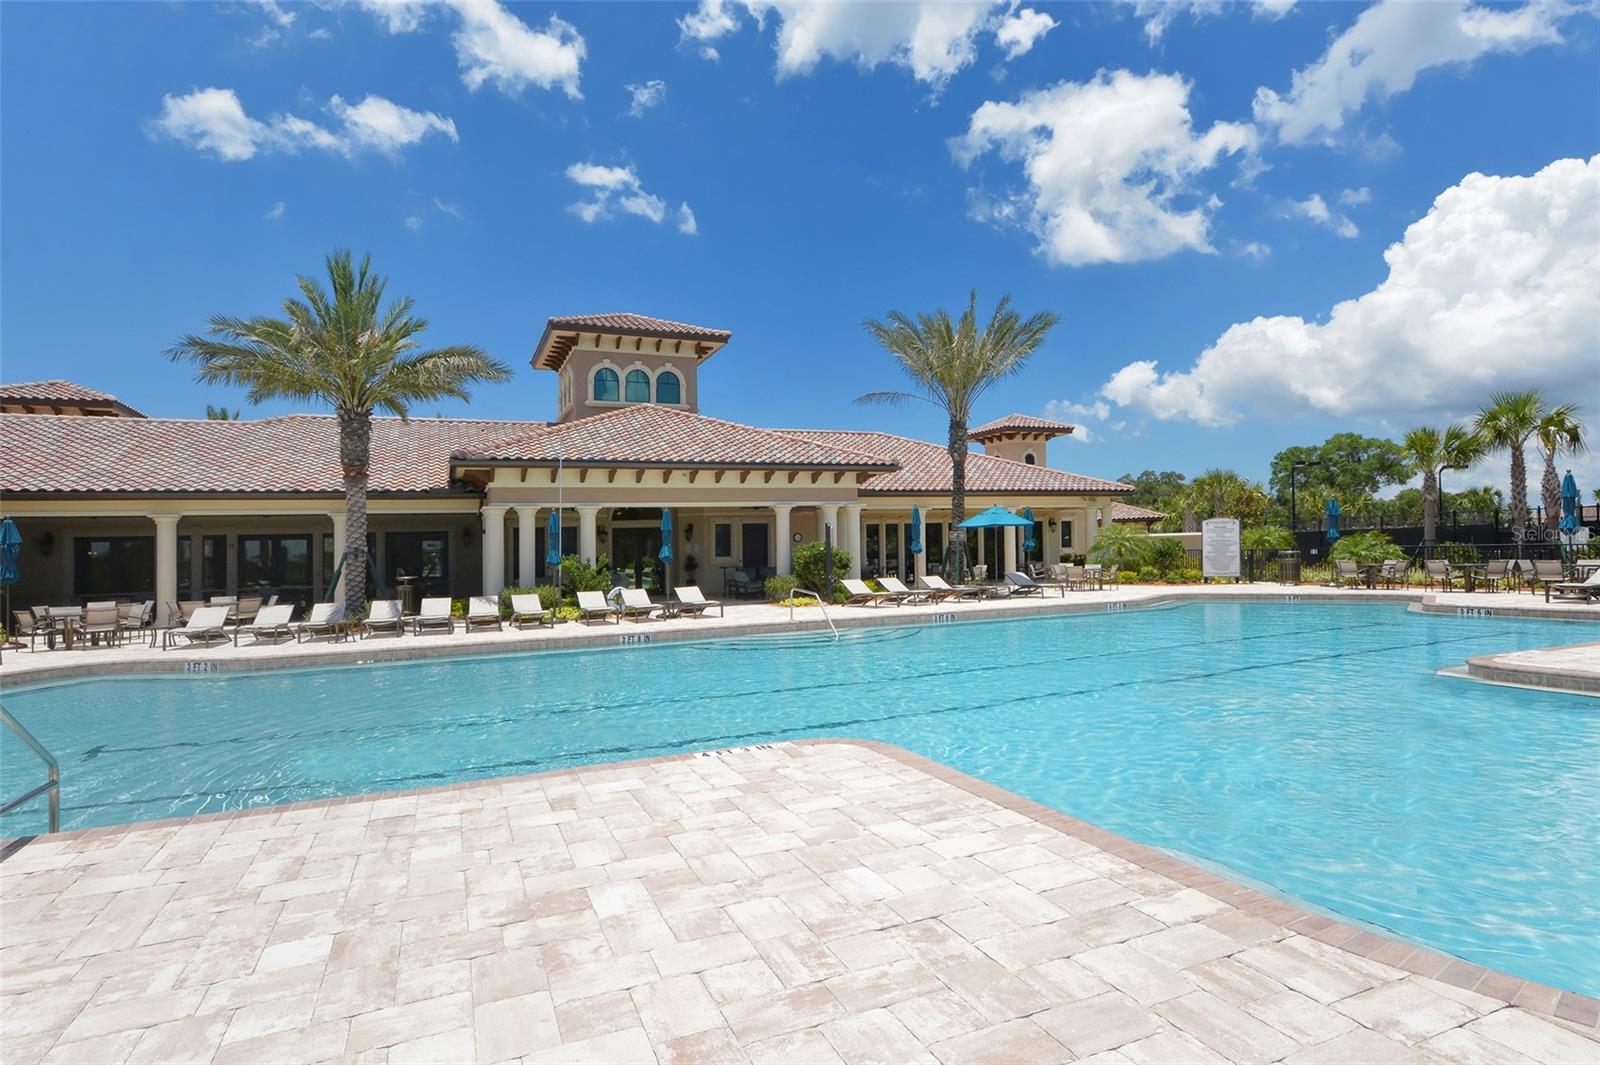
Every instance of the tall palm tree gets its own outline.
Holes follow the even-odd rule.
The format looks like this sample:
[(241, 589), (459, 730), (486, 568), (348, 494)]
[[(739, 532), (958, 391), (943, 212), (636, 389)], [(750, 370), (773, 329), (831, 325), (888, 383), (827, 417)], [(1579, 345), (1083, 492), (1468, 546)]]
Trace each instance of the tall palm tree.
[(1019, 371), (1060, 319), (1053, 312), (1041, 311), (1025, 319), (1011, 307), (1010, 295), (1001, 299), (986, 325), (980, 331), (976, 311), (976, 290), (970, 294), (968, 307), (956, 321), (943, 309), (910, 317), (895, 310), (883, 321), (868, 319), (863, 324), (876, 341), (896, 359), (913, 384), (914, 391), (875, 391), (859, 397), (856, 402), (898, 404), (918, 398), (944, 410), (948, 420), (947, 448), (952, 467), (951, 526), (956, 529), (966, 517), (965, 489), (969, 423), (976, 400), (999, 381)]
[(1423, 521), (1423, 543), (1430, 545), (1435, 543), (1440, 504), (1440, 476), (1445, 470), (1466, 468), (1482, 456), (1486, 448), (1484, 439), (1468, 427), (1453, 423), (1442, 431), (1432, 426), (1418, 427), (1406, 433), (1402, 440), (1408, 459), (1422, 473)]
[(299, 296), (283, 300), (284, 318), (213, 316), (208, 323), (208, 337), (186, 335), (167, 353), (171, 359), (194, 361), (200, 383), (245, 386), (251, 404), (274, 398), (323, 402), (333, 407), (338, 419), (340, 460), (346, 503), (345, 556), (347, 613), (358, 617), (365, 605), (367, 502), (372, 416), (377, 409), (406, 418), (412, 403), (466, 397), (469, 383), (506, 380), (511, 371), (477, 347), (462, 345), (420, 351), (416, 337), (427, 329), (427, 320), (411, 316), (413, 301), (405, 297), (384, 305), (385, 280), (372, 271), (370, 254), (356, 267), (349, 251), (336, 251), (325, 258), (329, 289), (305, 275), (298, 279)]
[(1528, 518), (1526, 470), (1524, 448), (1528, 441), (1536, 432), (1547, 411), (1545, 397), (1538, 389), (1516, 392), (1503, 391), (1492, 394), (1489, 405), (1481, 410), (1475, 420), (1475, 429), (1490, 448), (1508, 450), (1510, 455), (1510, 503), (1512, 510), (1512, 533), (1514, 540), (1520, 543), (1525, 536)]
[(1576, 418), (1581, 408), (1575, 403), (1566, 403), (1548, 411), (1540, 421), (1535, 434), (1540, 446), (1544, 452), (1545, 462), (1541, 484), (1541, 498), (1548, 527), (1553, 534), (1560, 522), (1560, 482), (1557, 472), (1556, 459), (1559, 451), (1570, 454), (1582, 451), (1586, 446), (1583, 424)]

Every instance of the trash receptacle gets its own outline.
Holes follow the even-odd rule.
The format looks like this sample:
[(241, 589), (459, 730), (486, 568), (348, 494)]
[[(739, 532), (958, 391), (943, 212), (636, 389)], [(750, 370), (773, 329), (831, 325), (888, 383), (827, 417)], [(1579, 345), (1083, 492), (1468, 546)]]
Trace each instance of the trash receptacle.
[(1296, 550), (1280, 551), (1277, 556), (1278, 568), (1278, 583), (1288, 585), (1297, 585), (1301, 582), (1300, 569), (1301, 564), (1300, 553)]

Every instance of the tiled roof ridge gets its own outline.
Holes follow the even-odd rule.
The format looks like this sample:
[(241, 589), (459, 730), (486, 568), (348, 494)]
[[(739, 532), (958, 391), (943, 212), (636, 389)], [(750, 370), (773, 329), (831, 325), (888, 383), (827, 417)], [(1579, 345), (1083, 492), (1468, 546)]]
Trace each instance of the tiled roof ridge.
[(103, 400), (113, 400), (117, 398), (112, 394), (88, 387), (66, 378), (51, 378), (9, 383), (0, 383), (0, 394), (8, 393), (23, 397), (38, 398), (46, 398), (36, 393), (26, 393), (23, 389), (37, 389), (43, 386), (67, 386), (79, 392), (83, 398), (91, 398)]
[(632, 311), (610, 311), (587, 314), (553, 315), (546, 320), (550, 323), (566, 326), (575, 326), (588, 323), (602, 323), (591, 327), (602, 329), (646, 329), (653, 328), (698, 333), (710, 336), (731, 336), (731, 331)]
[[(256, 418), (220, 419), (197, 417), (156, 416), (143, 418), (144, 422), (161, 423), (191, 423), (221, 426), (260, 425), (299, 419), (336, 420), (339, 415), (310, 412), (288, 412)], [(505, 419), (464, 417), (410, 416), (405, 418), (395, 415), (375, 415), (371, 417), (375, 421), (404, 423), (501, 424), (512, 426), (547, 426), (551, 423), (536, 419)], [(102, 415), (64, 414), (51, 416), (63, 422), (73, 419), (100, 422), (106, 420)], [(0, 418), (32, 418), (38, 416), (11, 412), (0, 413)]]
[(1061, 430), (1060, 436), (1072, 432), (1076, 427), (1070, 423), (1034, 415), (1028, 415), (1017, 412), (1013, 412), (991, 420), (969, 430), (969, 436), (993, 435), (1011, 429), (1025, 430), (1029, 429), (1048, 430)]

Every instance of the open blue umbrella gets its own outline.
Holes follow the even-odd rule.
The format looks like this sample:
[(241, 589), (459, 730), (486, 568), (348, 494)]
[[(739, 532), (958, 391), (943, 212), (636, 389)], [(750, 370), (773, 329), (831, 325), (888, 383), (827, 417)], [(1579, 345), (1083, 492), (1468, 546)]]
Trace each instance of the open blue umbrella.
[(998, 505), (994, 505), (982, 512), (960, 523), (959, 528), (1015, 527), (1031, 526), (1032, 522)]
[(1577, 512), (1579, 501), (1579, 493), (1572, 471), (1568, 470), (1561, 484), (1561, 505), (1562, 515), (1559, 525), (1560, 532), (1570, 535), (1575, 535), (1580, 527)]
[(1022, 545), (1024, 552), (1032, 552), (1037, 545), (1034, 535), (1035, 521), (1031, 506), (1024, 509), (1023, 517), (1027, 524), (1027, 531)]
[(1342, 512), (1337, 500), (1331, 496), (1327, 503), (1326, 512), (1327, 526), (1325, 534), (1326, 539), (1330, 544), (1340, 538), (1340, 531), (1339, 527)]
[(559, 567), (561, 560), (561, 531), (559, 511), (551, 510), (547, 524), (547, 550), (545, 558), (546, 565), (554, 571)]
[(922, 518), (920, 507), (914, 506), (911, 515), (911, 523), (909, 549), (912, 554), (919, 554), (923, 552), (924, 548), (922, 541)]

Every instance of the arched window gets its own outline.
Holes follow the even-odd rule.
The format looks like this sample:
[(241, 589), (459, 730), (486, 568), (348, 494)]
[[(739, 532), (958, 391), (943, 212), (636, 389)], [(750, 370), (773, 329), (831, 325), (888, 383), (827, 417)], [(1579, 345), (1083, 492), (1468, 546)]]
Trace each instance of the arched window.
[(593, 400), (598, 401), (616, 402), (619, 398), (619, 379), (615, 370), (602, 367), (595, 372), (593, 380)]
[(676, 373), (669, 371), (664, 371), (656, 378), (656, 402), (664, 404), (681, 404), (681, 386), (679, 377)]
[(1024, 454), (1023, 461), (1029, 465), (1036, 465), (1036, 460), (1035, 455), (1031, 452), (1029, 452)]
[(626, 377), (625, 398), (627, 402), (650, 402), (650, 377), (644, 370), (631, 370)]

